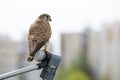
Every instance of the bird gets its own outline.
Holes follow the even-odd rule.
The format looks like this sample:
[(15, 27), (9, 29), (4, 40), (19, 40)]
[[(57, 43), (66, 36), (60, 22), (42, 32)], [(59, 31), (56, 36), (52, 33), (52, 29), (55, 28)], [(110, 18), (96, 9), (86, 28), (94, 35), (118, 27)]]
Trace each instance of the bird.
[(32, 61), (33, 61), (35, 55), (44, 45), (44, 51), (47, 52), (48, 52), (48, 46), (49, 40), (51, 37), (51, 33), (52, 33), (51, 29), (51, 25), (49, 23), (51, 20), (51, 16), (49, 14), (45, 13), (44, 13), (39, 16), (38, 17), (33, 24), (31, 24), (28, 34), (27, 38), (28, 36), (28, 40), (29, 54), (27, 60), (31, 62)]

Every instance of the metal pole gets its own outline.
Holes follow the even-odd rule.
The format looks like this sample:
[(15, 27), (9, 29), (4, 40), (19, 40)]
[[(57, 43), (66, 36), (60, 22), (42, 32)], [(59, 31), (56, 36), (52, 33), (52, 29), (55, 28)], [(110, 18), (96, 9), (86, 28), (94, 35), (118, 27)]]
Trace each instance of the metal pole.
[(35, 70), (39, 69), (38, 68), (38, 65), (33, 65), (20, 69), (13, 71), (0, 75), (0, 80), (6, 79), (14, 76), (28, 72)]
[(23, 68), (16, 70), (6, 73), (0, 75), (0, 80), (2, 80), (12, 77), (25, 73), (35, 70), (39, 70), (39, 69), (43, 68), (42, 72), (40, 76), (43, 80), (53, 80), (55, 75), (55, 73), (60, 63), (61, 59), (61, 57), (50, 53), (46, 55), (45, 52), (42, 51), (42, 53), (41, 51), (39, 55), (39, 52), (37, 56), (35, 56), (35, 60), (41, 63), (36, 64)]

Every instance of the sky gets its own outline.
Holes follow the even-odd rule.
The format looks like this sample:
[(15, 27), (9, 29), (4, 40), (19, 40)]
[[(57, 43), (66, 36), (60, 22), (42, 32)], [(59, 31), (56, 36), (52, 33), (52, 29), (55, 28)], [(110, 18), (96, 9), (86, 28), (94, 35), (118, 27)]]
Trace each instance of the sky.
[(11, 37), (11, 38), (15, 40), (19, 40), (24, 36), (22, 35), (27, 34), (28, 31), (30, 26), (36, 19), (39, 15), (43, 13), (47, 13), (51, 15), (52, 21), (53, 22), (50, 22), (52, 29), (52, 33), (51, 42), (55, 43), (54, 45), (56, 49), (59, 53), (58, 47), (59, 49), (59, 47), (55, 45), (59, 45), (60, 37), (59, 35), (62, 33), (67, 33), (71, 32), (75, 33), (76, 32), (80, 32), (86, 28), (87, 27), (89, 27), (95, 30), (99, 30), (102, 28), (102, 24), (107, 23), (115, 22), (116, 21), (120, 21), (120, 0), (0, 0), (0, 35), (7, 35)]

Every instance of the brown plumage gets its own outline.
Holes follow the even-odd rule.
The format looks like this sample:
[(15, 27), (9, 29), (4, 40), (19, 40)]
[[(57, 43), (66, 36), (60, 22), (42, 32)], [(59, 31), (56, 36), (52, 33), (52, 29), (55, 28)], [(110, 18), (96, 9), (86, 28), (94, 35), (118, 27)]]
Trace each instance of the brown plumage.
[[(51, 36), (51, 28), (49, 22), (50, 20), (51, 22), (51, 18), (50, 15), (46, 14), (41, 14), (43, 15), (40, 15), (37, 19), (30, 27), (29, 34), (28, 35), (28, 39), (29, 51), (29, 55), (27, 60), (30, 61), (32, 61), (34, 58), (34, 56), (36, 53), (37, 52), (47, 43), (45, 42), (48, 42)], [(47, 51), (46, 48), (48, 46), (45, 46), (45, 51)]]

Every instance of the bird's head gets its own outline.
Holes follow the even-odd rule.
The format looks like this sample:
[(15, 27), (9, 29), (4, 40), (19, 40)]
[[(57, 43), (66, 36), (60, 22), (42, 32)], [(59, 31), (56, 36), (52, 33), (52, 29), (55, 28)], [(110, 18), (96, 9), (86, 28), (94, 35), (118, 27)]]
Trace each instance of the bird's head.
[(51, 16), (49, 14), (43, 13), (45, 14), (42, 14), (37, 18), (45, 20), (46, 21), (51, 21)]

